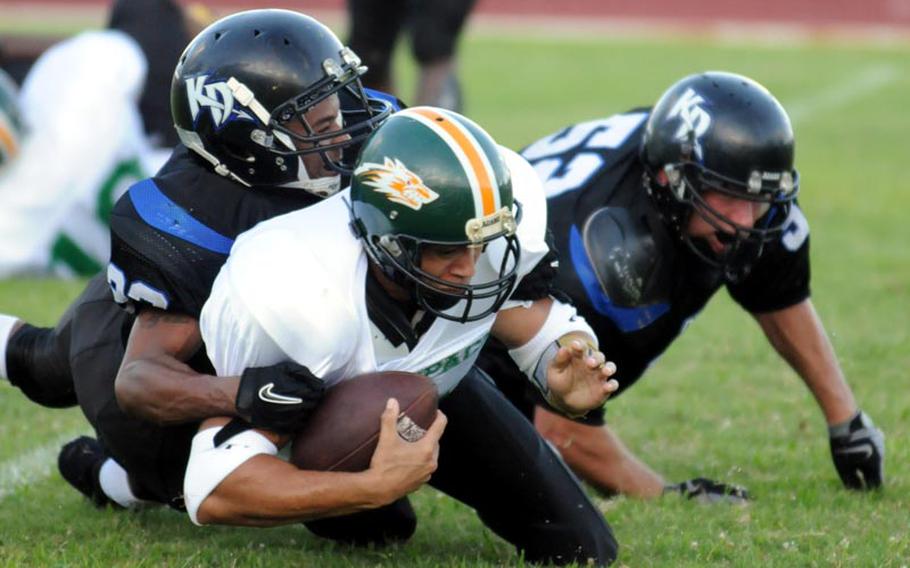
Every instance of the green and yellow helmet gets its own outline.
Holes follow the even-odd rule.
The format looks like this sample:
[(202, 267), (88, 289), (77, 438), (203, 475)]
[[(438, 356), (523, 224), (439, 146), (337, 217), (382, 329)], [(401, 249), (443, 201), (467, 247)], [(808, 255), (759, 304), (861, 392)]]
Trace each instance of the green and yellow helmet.
[(18, 154), (24, 130), (19, 110), (18, 91), (14, 82), (5, 71), (0, 70), (0, 170), (16, 158)]
[[(513, 199), (510, 173), (493, 139), (475, 123), (456, 113), (432, 107), (415, 107), (394, 114), (367, 140), (359, 156), (351, 182), (351, 209), (353, 230), (362, 240), (371, 259), (380, 266), (388, 277), (408, 288), (420, 307), (442, 318), (464, 322), (481, 319), (496, 311), (508, 296), (515, 281), (520, 249), (515, 233), (520, 215), (518, 205)], [(422, 245), (469, 246), (483, 247), (500, 237), (506, 240), (505, 253), (498, 264), (498, 275), (490, 281), (457, 284), (441, 280), (419, 269)], [(450, 310), (463, 300), (464, 309)]]

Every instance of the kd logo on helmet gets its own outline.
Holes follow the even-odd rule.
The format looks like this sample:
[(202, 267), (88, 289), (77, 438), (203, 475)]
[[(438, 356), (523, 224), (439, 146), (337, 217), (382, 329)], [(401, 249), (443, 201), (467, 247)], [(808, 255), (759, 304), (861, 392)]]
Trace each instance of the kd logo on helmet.
[(233, 113), (242, 118), (251, 119), (245, 112), (234, 109), (234, 96), (226, 82), (222, 81), (206, 84), (208, 74), (186, 79), (186, 87), (189, 106), (193, 121), (195, 121), (202, 107), (208, 108), (211, 112), (213, 121), (216, 127), (220, 127), (227, 122)]
[(679, 117), (682, 121), (675, 135), (676, 140), (689, 141), (693, 144), (693, 150), (697, 159), (702, 160), (702, 150), (699, 140), (707, 131), (712, 121), (711, 117), (705, 109), (698, 105), (705, 102), (702, 96), (696, 93), (692, 88), (688, 88), (673, 107), (667, 116), (667, 121)]
[(366, 162), (356, 169), (354, 174), (361, 177), (365, 185), (375, 188), (379, 192), (385, 194), (390, 201), (400, 204), (415, 210), (420, 210), (422, 206), (431, 203), (438, 198), (439, 194), (427, 187), (418, 175), (410, 170), (399, 160), (385, 157), (383, 164)]

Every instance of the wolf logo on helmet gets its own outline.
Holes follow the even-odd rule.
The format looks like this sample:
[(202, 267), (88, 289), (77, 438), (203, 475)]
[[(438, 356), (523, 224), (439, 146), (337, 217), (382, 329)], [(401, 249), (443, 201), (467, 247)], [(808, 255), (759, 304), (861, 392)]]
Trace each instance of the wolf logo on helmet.
[(382, 164), (366, 162), (355, 170), (354, 175), (361, 177), (366, 185), (376, 188), (379, 192), (387, 194), (389, 200), (406, 206), (417, 211), (424, 205), (438, 199), (439, 194), (426, 186), (419, 176), (410, 170), (399, 160), (386, 157)]

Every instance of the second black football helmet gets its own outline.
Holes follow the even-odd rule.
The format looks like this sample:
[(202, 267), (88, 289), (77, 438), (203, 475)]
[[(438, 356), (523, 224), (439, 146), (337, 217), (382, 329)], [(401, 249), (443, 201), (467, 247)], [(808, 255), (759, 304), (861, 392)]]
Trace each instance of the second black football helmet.
[[(391, 105), (384, 100), (366, 97), (359, 79), (366, 69), (351, 50), (343, 46), (333, 32), (313, 18), (288, 10), (264, 9), (241, 12), (225, 17), (206, 28), (190, 43), (178, 61), (171, 88), (171, 111), (181, 141), (212, 164), (216, 172), (248, 186), (298, 187), (324, 197), (340, 190), (340, 173), (350, 175), (350, 165), (334, 159), (327, 153), (359, 143), (369, 135), (391, 112)], [(305, 114), (319, 103), (337, 94), (348, 102), (355, 101), (356, 110), (344, 113), (341, 128), (319, 133), (307, 122)], [(311, 179), (300, 156), (317, 152), (324, 162), (339, 175), (327, 178)], [(295, 121), (303, 126), (295, 131), (288, 127)]]
[[(728, 279), (734, 280), (746, 274), (767, 242), (779, 237), (790, 208), (798, 193), (799, 178), (794, 166), (794, 136), (789, 117), (783, 107), (765, 87), (746, 77), (727, 72), (708, 72), (684, 77), (665, 92), (652, 110), (642, 139), (641, 156), (646, 171), (645, 186), (664, 218), (697, 255), (710, 264), (723, 268)], [(765, 212), (751, 228), (735, 223), (712, 208), (704, 199), (705, 191), (714, 191), (765, 205)], [(731, 243), (725, 254), (718, 256), (686, 234), (688, 220), (694, 211), (717, 229), (732, 228), (735, 234), (722, 233)]]

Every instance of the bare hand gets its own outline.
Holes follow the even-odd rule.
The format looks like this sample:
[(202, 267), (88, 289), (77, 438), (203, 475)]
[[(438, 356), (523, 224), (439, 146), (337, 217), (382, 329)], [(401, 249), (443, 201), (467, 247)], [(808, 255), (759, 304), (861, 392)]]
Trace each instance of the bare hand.
[(381, 417), (381, 427), (378, 443), (371, 460), (370, 472), (375, 473), (378, 486), (384, 490), (385, 502), (389, 503), (417, 489), (429, 480), (432, 474), (436, 470), (439, 450), (439, 441), (448, 420), (442, 412), (437, 411), (437, 417), (420, 440), (413, 442), (405, 441), (399, 434), (397, 428), (400, 413), (398, 400), (390, 398)]
[(581, 415), (604, 404), (611, 394), (618, 389), (617, 380), (609, 378), (617, 371), (614, 363), (605, 361), (603, 352), (591, 350), (589, 346), (577, 339), (573, 339), (565, 346), (561, 347), (549, 364), (547, 371), (547, 379), (550, 392), (550, 402), (560, 410), (571, 416)]

